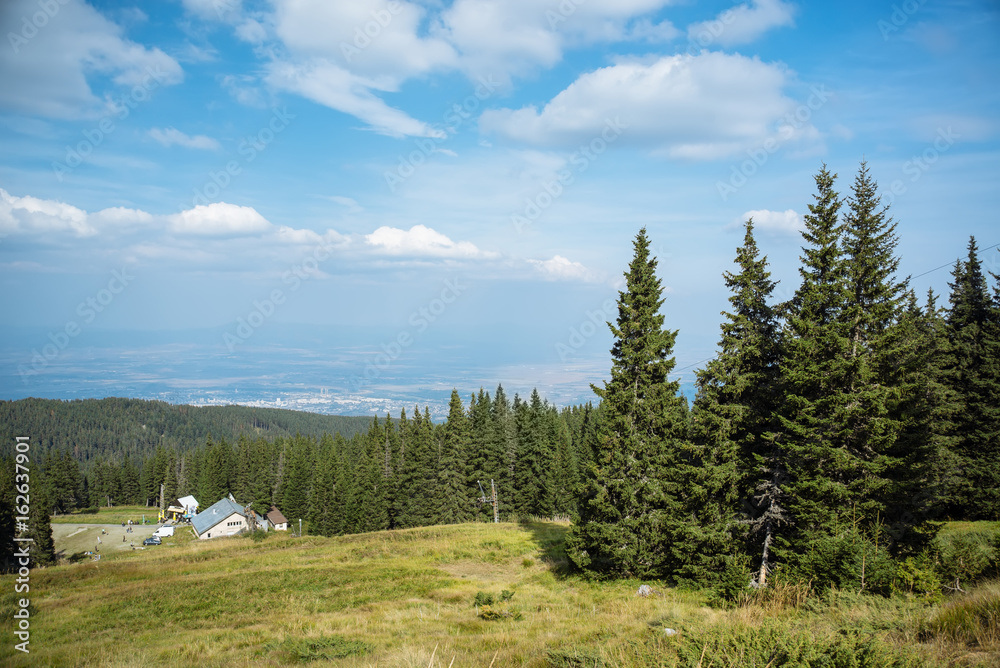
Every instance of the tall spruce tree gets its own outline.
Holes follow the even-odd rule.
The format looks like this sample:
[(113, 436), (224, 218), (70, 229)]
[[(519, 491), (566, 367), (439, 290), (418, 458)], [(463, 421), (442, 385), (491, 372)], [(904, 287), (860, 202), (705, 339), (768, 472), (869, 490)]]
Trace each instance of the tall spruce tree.
[(802, 281), (791, 301), (783, 306), (785, 321), (781, 378), (784, 400), (779, 416), (781, 423), (781, 462), (789, 478), (783, 486), (789, 512), (789, 527), (778, 537), (775, 553), (792, 563), (814, 537), (836, 532), (845, 513), (850, 514), (852, 499), (838, 471), (853, 464), (842, 454), (843, 426), (839, 415), (851, 401), (849, 379), (850, 330), (841, 314), (848, 296), (846, 260), (842, 250), (839, 211), (843, 203), (834, 188), (836, 177), (823, 166), (815, 178), (817, 193), (804, 220), (803, 238), (805, 242), (799, 271)]
[(56, 554), (50, 520), (51, 504), (46, 491), (46, 486), (36, 484), (32, 490), (27, 526), (27, 531), (21, 535), (31, 539), (30, 548), (32, 565), (50, 565), (56, 563)]
[(552, 438), (546, 417), (547, 410), (536, 389), (533, 389), (529, 402), (516, 402), (515, 420), (517, 425), (518, 453), (515, 469), (515, 509), (520, 516), (552, 517), (555, 511), (554, 500), (553, 468), (555, 461)]
[(464, 522), (471, 519), (473, 512), (474, 488), (469, 485), (469, 478), (467, 470), (467, 460), (470, 443), (470, 430), (461, 398), (456, 389), (452, 390), (447, 421), (442, 427), (437, 472), (438, 479), (437, 492), (437, 523), (447, 524)]
[(735, 254), (738, 273), (724, 272), (724, 281), (730, 292), (731, 311), (721, 313), (724, 317), (718, 355), (697, 375), (697, 394), (692, 413), (692, 439), (698, 468), (691, 482), (694, 505), (692, 512), (700, 521), (694, 536), (692, 574), (704, 579), (723, 571), (724, 559), (739, 532), (732, 522), (741, 511), (750, 529), (751, 550), (755, 557), (759, 555), (758, 584), (765, 584), (769, 565), (769, 554), (774, 535), (788, 519), (782, 504), (780, 484), (784, 474), (775, 444), (776, 414), (780, 401), (780, 350), (778, 317), (771, 300), (776, 283), (771, 280), (766, 257), (761, 257), (754, 236), (752, 219), (746, 222), (744, 241)]
[(663, 288), (655, 273), (657, 262), (649, 253), (649, 241), (644, 227), (634, 240), (634, 255), (626, 275), (626, 291), (619, 291), (617, 323), (608, 325), (613, 335), (611, 379), (601, 388), (591, 386), (604, 403), (595, 465), (591, 467), (585, 493), (579, 502), (581, 520), (571, 529), (566, 542), (567, 554), (576, 566), (598, 576), (673, 577), (679, 569), (673, 546), (685, 513), (682, 451), (686, 417), (684, 403), (678, 395), (679, 383), (667, 378), (675, 363), (672, 351), (677, 332), (663, 329)]
[(957, 263), (954, 271), (946, 327), (949, 347), (944, 370), (944, 382), (955, 394), (962, 408), (955, 420), (952, 433), (954, 440), (953, 446), (961, 471), (953, 496), (956, 502), (950, 511), (954, 519), (994, 519), (1000, 515), (1000, 421), (1000, 341), (997, 334), (1000, 327), (1000, 308), (991, 297), (978, 255), (976, 240), (971, 238), (968, 245), (968, 255), (966, 261)]
[(889, 215), (866, 163), (862, 162), (855, 179), (844, 220), (844, 244), (846, 259), (848, 299), (841, 314), (849, 330), (850, 343), (849, 388), (852, 400), (844, 406), (840, 415), (843, 422), (842, 445), (852, 461), (836, 473), (848, 489), (862, 526), (874, 532), (889, 512), (900, 522), (904, 511), (889, 506), (901, 501), (898, 494), (908, 471), (905, 464), (906, 454), (897, 447), (897, 439), (903, 426), (905, 400), (913, 389), (899, 373), (913, 356), (913, 341), (904, 315), (907, 281), (895, 278), (898, 266), (896, 224)]

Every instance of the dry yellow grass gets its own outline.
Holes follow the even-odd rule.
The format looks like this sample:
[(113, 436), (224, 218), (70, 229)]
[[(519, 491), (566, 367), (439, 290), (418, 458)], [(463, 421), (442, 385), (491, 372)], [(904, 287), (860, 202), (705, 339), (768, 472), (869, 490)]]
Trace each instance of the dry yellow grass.
[[(883, 618), (888, 622), (871, 633), (889, 655), (918, 643), (908, 617), (922, 613), (921, 602), (897, 601), (882, 608), (865, 602), (832, 604), (827, 609), (752, 603), (729, 611), (708, 608), (705, 595), (653, 585), (660, 595), (644, 598), (635, 593), (640, 582), (595, 583), (561, 572), (564, 524), (535, 522), (520, 524), (474, 524), (405, 530), (332, 538), (272, 535), (260, 543), (241, 538), (197, 542), (179, 532), (175, 546), (106, 558), (101, 561), (36, 570), (32, 574), (31, 656), (15, 652), (10, 642), (0, 648), (0, 664), (12, 666), (277, 666), (309, 658), (311, 665), (447, 667), (697, 665), (685, 653), (693, 642), (720, 647), (718, 657), (728, 656), (729, 645), (758, 628), (779, 629), (767, 643), (783, 635), (816, 638), (818, 643), (838, 643), (839, 624), (861, 628)], [(520, 620), (487, 621), (478, 617), (474, 602), (477, 592), (498, 595), (503, 589), (514, 592), (513, 599), (500, 605), (520, 612)], [(937, 660), (954, 659), (959, 649), (931, 642), (924, 656)], [(11, 576), (0, 578), (3, 592), (14, 590)], [(12, 606), (14, 595), (4, 593), (4, 610)], [(1000, 656), (994, 649), (984, 648), (986, 658)]]

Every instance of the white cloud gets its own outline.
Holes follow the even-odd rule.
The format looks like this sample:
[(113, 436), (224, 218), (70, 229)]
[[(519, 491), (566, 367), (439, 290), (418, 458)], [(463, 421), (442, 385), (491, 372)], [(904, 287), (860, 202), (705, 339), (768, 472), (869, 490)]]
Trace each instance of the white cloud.
[(78, 237), (86, 237), (94, 235), (98, 232), (88, 221), (87, 213), (77, 207), (57, 201), (40, 199), (29, 196), (19, 197), (10, 195), (6, 190), (0, 188), (0, 233), (6, 235), (69, 232)]
[(383, 0), (354, 0), (350, 2), (330, 2), (326, 0), (277, 0), (273, 19), (276, 33), (295, 60), (306, 60), (314, 58), (327, 59), (359, 76), (391, 81), (396, 85), (408, 77), (422, 75), (436, 69), (454, 67), (456, 55), (452, 46), (438, 36), (420, 34), (428, 11), (417, 3), (400, 0), (389, 4)]
[(572, 261), (560, 255), (555, 255), (549, 260), (530, 260), (526, 261), (531, 265), (548, 280), (565, 280), (591, 282), (599, 281), (598, 275), (579, 262)]
[(637, 40), (647, 41), (672, 38), (674, 32), (668, 21), (654, 26), (646, 16), (668, 4), (668, 0), (598, 0), (540, 3), (536, 0), (456, 0), (441, 16), (440, 33), (461, 53), (460, 68), (471, 74), (488, 73), (505, 81), (514, 75), (524, 75), (540, 67), (551, 67), (560, 61), (566, 48), (598, 42)]
[(204, 135), (200, 135), (190, 136), (172, 127), (169, 127), (164, 129), (154, 128), (149, 131), (149, 136), (164, 146), (168, 147), (175, 144), (189, 148), (208, 150), (217, 150), (221, 147), (218, 141)]
[(134, 226), (148, 226), (153, 224), (155, 220), (151, 214), (141, 210), (123, 207), (110, 207), (89, 215), (89, 219), (97, 224), (100, 228), (109, 227), (115, 227), (120, 228)]
[(742, 227), (743, 222), (749, 219), (753, 219), (755, 229), (765, 233), (776, 235), (796, 235), (804, 229), (804, 223), (802, 217), (792, 209), (781, 211), (766, 210), (753, 210), (745, 212), (741, 217), (740, 222), (733, 225)]
[(226, 236), (256, 235), (271, 229), (271, 224), (252, 207), (241, 206), (222, 202), (205, 205), (199, 205), (191, 209), (167, 217), (170, 231), (183, 235)]
[[(81, 118), (96, 117), (108, 111), (108, 104), (103, 97), (137, 86), (144, 86), (149, 91), (158, 86), (179, 83), (184, 77), (178, 62), (157, 48), (150, 49), (124, 38), (120, 27), (81, 0), (55, 3), (58, 11), (29, 38), (0, 50), (0, 107), (55, 118)], [(20, 34), (22, 17), (31, 16), (40, 10), (35, 0), (4, 2), (0, 12), (0, 34)], [(98, 95), (92, 89), (87, 77), (94, 74), (109, 78), (114, 83)]]
[(277, 242), (290, 245), (307, 245), (321, 247), (319, 246), (345, 245), (349, 242), (348, 238), (331, 229), (321, 235), (313, 230), (307, 229), (297, 229), (285, 226), (281, 226), (275, 233), (275, 238)]
[(316, 59), (306, 63), (274, 62), (269, 65), (266, 81), (276, 88), (296, 93), (323, 105), (354, 116), (367, 123), (377, 132), (396, 137), (410, 136), (427, 137), (442, 137), (442, 131), (435, 130), (425, 123), (412, 118), (404, 112), (389, 106), (380, 98), (371, 92), (372, 89), (393, 90), (393, 85), (360, 78), (347, 70), (325, 59)]
[(385, 226), (380, 227), (370, 234), (364, 236), (365, 241), (374, 249), (384, 254), (398, 256), (423, 256), (447, 258), (477, 258), (494, 257), (495, 254), (481, 251), (474, 244), (465, 241), (455, 242), (445, 235), (423, 225), (416, 225), (407, 230)]
[[(665, 56), (653, 61), (625, 61), (584, 74), (539, 110), (532, 106), (516, 109), (487, 110), (479, 119), (482, 128), (528, 144), (573, 147), (600, 137), (610, 127), (620, 123), (620, 141), (654, 147), (675, 158), (704, 159), (732, 155), (776, 135), (775, 123), (794, 108), (794, 102), (782, 94), (790, 73), (783, 67), (740, 55), (705, 52), (698, 55)], [(809, 137), (809, 125), (799, 135)]]
[(744, 3), (720, 13), (715, 19), (690, 25), (688, 29), (688, 37), (691, 42), (705, 47), (716, 46), (728, 47), (751, 43), (771, 29), (777, 27), (794, 26), (795, 5), (779, 0), (751, 0), (751, 3)]

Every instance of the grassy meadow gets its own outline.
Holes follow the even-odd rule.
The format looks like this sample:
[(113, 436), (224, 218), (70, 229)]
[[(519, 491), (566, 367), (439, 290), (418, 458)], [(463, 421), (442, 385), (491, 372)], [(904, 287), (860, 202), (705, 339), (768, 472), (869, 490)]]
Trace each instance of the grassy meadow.
[[(1000, 584), (989, 584), (940, 600), (901, 595), (888, 599), (841, 591), (807, 593), (804, 587), (781, 586), (725, 609), (710, 606), (706, 593), (671, 589), (651, 581), (652, 596), (636, 595), (640, 582), (591, 582), (566, 573), (561, 544), (568, 525), (548, 521), (440, 526), (329, 538), (272, 533), (260, 542), (244, 537), (198, 542), (185, 527), (156, 548), (32, 571), (30, 656), (14, 650), (12, 636), (0, 647), (0, 664), (7, 666), (274, 666), (307, 663), (314, 666), (457, 667), (553, 666), (562, 667), (632, 666), (759, 666), (1000, 666)], [(3, 625), (13, 627), (14, 576), (1, 576)]]

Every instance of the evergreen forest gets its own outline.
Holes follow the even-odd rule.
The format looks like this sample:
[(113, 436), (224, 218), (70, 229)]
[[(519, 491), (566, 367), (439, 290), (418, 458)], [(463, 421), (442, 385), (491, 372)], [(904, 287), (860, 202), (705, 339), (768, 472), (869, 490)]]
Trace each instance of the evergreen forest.
[[(264, 513), (273, 503), (294, 523), (301, 519), (308, 533), (326, 536), (440, 524), (493, 521), (491, 484), (496, 486), (500, 519), (563, 518), (572, 522), (564, 550), (572, 567), (595, 578), (637, 578), (716, 589), (723, 594), (781, 579), (888, 594), (905, 574), (912, 582), (935, 568), (934, 537), (942, 520), (1000, 520), (1000, 277), (986, 270), (975, 238), (952, 267), (948, 294), (916, 295), (899, 269), (897, 228), (864, 162), (845, 192), (825, 166), (814, 176), (816, 188), (802, 234), (799, 281), (789, 301), (777, 301), (769, 267), (748, 220), (731, 269), (720, 276), (730, 294), (719, 332), (716, 357), (697, 372), (696, 397), (689, 403), (676, 380), (673, 346), (681, 324), (672, 319), (645, 228), (638, 232), (618, 300), (608, 378), (594, 387), (594, 402), (559, 409), (535, 392), (509, 397), (502, 385), (464, 397), (453, 390), (447, 420), (434, 423), (426, 407), (378, 418), (333, 418), (266, 409), (196, 408), (124, 399), (76, 402), (33, 400), (0, 403), (6, 458), (0, 466), (0, 534), (6, 538), (2, 560), (9, 564), (14, 523), (13, 437), (25, 431), (38, 443), (32, 474), (32, 506), (66, 514), (102, 505), (158, 505), (161, 485), (168, 500), (192, 493), (205, 507), (228, 494)], [(49, 514), (40, 510), (28, 530), (44, 533)]]

